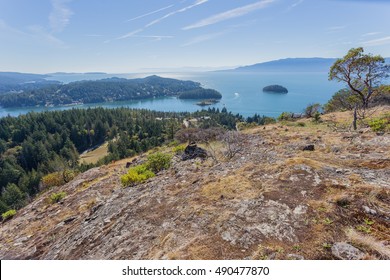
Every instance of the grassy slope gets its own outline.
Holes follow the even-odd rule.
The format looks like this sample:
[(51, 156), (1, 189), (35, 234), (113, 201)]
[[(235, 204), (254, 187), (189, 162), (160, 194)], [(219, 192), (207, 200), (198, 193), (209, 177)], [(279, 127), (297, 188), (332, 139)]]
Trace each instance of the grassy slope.
[(108, 143), (106, 142), (97, 148), (93, 150), (86, 153), (81, 154), (80, 157), (80, 162), (82, 163), (89, 164), (93, 163), (94, 164), (107, 155), (108, 155)]

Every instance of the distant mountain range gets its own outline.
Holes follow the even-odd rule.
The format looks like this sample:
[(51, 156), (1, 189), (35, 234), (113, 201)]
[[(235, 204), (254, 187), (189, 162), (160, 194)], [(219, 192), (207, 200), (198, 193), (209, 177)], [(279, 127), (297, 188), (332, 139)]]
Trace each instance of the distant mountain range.
[(244, 72), (328, 72), (330, 67), (336, 60), (336, 58), (285, 58), (287, 59), (282, 59), (245, 66), (240, 67), (225, 71)]
[[(313, 58), (290, 58), (275, 60), (267, 62), (259, 63), (227, 70), (222, 70), (217, 72), (282, 72), (328, 72), (330, 68), (337, 59), (335, 58), (320, 58), (317, 57)], [(385, 58), (386, 63), (390, 65), (390, 58)]]
[(0, 94), (11, 92), (15, 92), (33, 90), (52, 85), (61, 84), (57, 81), (45, 80), (50, 75), (32, 74), (28, 73), (10, 72), (0, 72)]
[(42, 81), (49, 76), (48, 75), (34, 74), (27, 73), (11, 72), (0, 72), (0, 84), (7, 84), (11, 85), (11, 84), (15, 85), (16, 84), (29, 83), (41, 81)]
[[(336, 58), (323, 58), (315, 57), (313, 58), (288, 58), (253, 64), (251, 65), (243, 66), (231, 69), (213, 70), (216, 72), (328, 72), (333, 63), (336, 61)], [(0, 72), (0, 93), (12, 90), (14, 91), (38, 88), (44, 85), (53, 84), (58, 84), (61, 82), (45, 79), (51, 76), (60, 75), (77, 74), (75, 73), (70, 73), (60, 72), (42, 75), (40, 74), (36, 74), (12, 72)], [(192, 72), (196, 70), (200, 72), (210, 70), (209, 68), (196, 67), (191, 69)], [(79, 74), (108, 74), (103, 72), (88, 72), (86, 73), (76, 73)], [(188, 68), (178, 68), (176, 72), (187, 71), (191, 70)], [(385, 58), (386, 63), (390, 65), (390, 58)], [(174, 69), (170, 69), (170, 72), (174, 72)]]

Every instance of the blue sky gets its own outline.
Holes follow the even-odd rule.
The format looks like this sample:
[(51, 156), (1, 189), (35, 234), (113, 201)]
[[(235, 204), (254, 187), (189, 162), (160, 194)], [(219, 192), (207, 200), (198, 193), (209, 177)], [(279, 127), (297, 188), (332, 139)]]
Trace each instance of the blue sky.
[(361, 46), (368, 52), (386, 57), (390, 57), (390, 0), (231, 0), (39, 0), (0, 0), (0, 71), (14, 71), (40, 73), (47, 73), (60, 71), (75, 72), (102, 71), (112, 73), (138, 72), (153, 69), (189, 67), (219, 67), (247, 65), (277, 59), (291, 57), (342, 57), (350, 48)]

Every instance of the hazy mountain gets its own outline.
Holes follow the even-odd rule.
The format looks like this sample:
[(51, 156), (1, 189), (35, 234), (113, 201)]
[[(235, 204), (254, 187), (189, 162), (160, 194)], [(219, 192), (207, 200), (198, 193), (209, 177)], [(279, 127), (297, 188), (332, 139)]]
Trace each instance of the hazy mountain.
[[(245, 66), (240, 67), (228, 70), (222, 70), (220, 71), (239, 72), (328, 72), (333, 63), (336, 61), (336, 58), (320, 58), (317, 57), (313, 58), (289, 58), (276, 60)], [(385, 58), (386, 63), (390, 65), (390, 58)]]
[(49, 85), (58, 84), (61, 82), (46, 80), (49, 75), (33, 74), (28, 73), (10, 72), (0, 72), (0, 94), (11, 92), (18, 92), (22, 91), (33, 90), (48, 86)]
[(282, 59), (245, 66), (240, 67), (226, 71), (247, 72), (328, 72), (331, 65), (335, 62), (336, 58), (285, 58), (287, 59)]
[(10, 84), (8, 85), (14, 84), (14, 85), (18, 84), (27, 83), (31, 83), (44, 80), (49, 75), (33, 74), (28, 73), (8, 72), (0, 72), (0, 84)]

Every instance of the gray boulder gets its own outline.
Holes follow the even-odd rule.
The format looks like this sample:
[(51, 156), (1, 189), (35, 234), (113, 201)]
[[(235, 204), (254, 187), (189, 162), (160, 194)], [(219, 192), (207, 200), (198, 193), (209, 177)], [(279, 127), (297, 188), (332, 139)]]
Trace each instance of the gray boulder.
[(183, 161), (197, 158), (201, 158), (203, 159), (207, 158), (207, 151), (199, 147), (193, 142), (191, 142), (185, 149), (181, 159), (183, 160)]
[(332, 253), (336, 258), (344, 260), (358, 260), (363, 258), (365, 254), (361, 251), (353, 246), (345, 242), (338, 242), (333, 245), (331, 249)]

